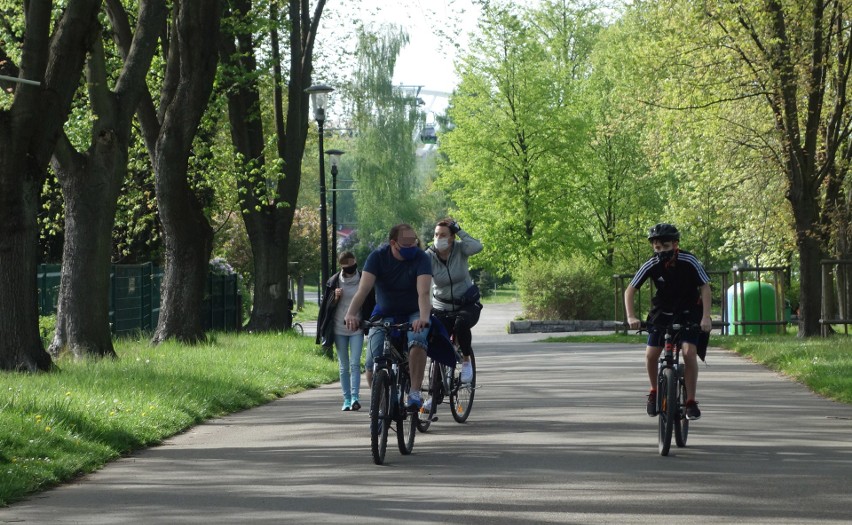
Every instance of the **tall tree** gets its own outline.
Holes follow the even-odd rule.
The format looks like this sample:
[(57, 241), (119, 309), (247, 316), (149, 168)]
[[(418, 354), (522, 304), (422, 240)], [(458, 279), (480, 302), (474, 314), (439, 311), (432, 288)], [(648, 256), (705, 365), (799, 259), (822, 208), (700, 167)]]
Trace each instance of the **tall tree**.
[[(39, 211), (40, 194), (48, 164), (77, 89), (91, 37), (96, 27), (100, 0), (69, 0), (58, 21), (51, 20), (55, 3), (45, 0), (23, 2), (25, 23), (22, 35), (10, 34), (8, 39), (0, 40), (0, 62), (3, 74), (40, 82), (39, 86), (0, 81), (0, 87), (15, 92), (9, 108), (0, 110), (0, 313), (0, 369), (33, 371), (50, 369), (52, 362), (41, 341), (38, 324), (36, 268), (38, 255), (38, 236), (36, 216)], [(6, 46), (20, 46), (19, 52)]]
[[(753, 98), (763, 102), (764, 121), (772, 125), (772, 132), (763, 136), (761, 147), (765, 161), (772, 163), (786, 180), (786, 196), (790, 203), (795, 228), (800, 270), (800, 337), (820, 334), (821, 273), (820, 260), (829, 254), (833, 215), (838, 209), (850, 155), (849, 140), (852, 127), (852, 112), (849, 105), (849, 75), (852, 68), (852, 35), (848, 29), (852, 20), (852, 1), (832, 0), (802, 2), (790, 0), (749, 0), (741, 2), (714, 1), (697, 4), (681, 0), (657, 3), (637, 2), (634, 7), (656, 13), (656, 20), (670, 19), (674, 12), (682, 25), (680, 37), (697, 45), (688, 47), (689, 53), (671, 53), (667, 60), (676, 64), (682, 106), (688, 106), (698, 98), (705, 104), (735, 103)], [(740, 133), (745, 129), (755, 130), (751, 123), (736, 122), (740, 127), (728, 126)]]
[[(109, 319), (110, 256), (112, 251), (112, 234), (119, 191), (126, 177), (133, 116), (146, 89), (145, 80), (168, 11), (164, 0), (140, 0), (136, 30), (113, 91), (109, 89), (109, 81), (100, 30), (96, 32), (88, 62), (87, 84), (94, 122), (91, 131), (91, 141), (87, 151), (78, 153), (66, 135), (60, 136), (53, 159), (53, 166), (62, 188), (65, 204), (65, 239), (55, 335), (49, 351), (55, 355), (66, 348), (79, 356), (86, 354), (114, 356)], [(118, 0), (107, 0), (107, 13), (122, 36), (129, 31), (126, 12)]]
[(551, 257), (566, 253), (580, 244), (580, 236), (572, 234), (571, 206), (573, 202), (570, 180), (579, 169), (578, 153), (584, 137), (586, 125), (577, 112), (577, 82), (588, 74), (588, 59), (594, 32), (584, 23), (572, 24), (580, 18), (568, 2), (550, 2), (540, 11), (513, 12), (505, 9), (488, 9), (480, 27), (482, 35), (470, 47), (476, 51), (464, 58), (460, 66), (462, 82), (451, 100), (449, 114), (456, 128), (443, 136), (441, 148), (450, 161), (442, 168), (438, 182), (455, 204), (455, 215), (483, 240), (486, 247), (480, 260), (487, 269), (503, 275), (533, 256)]
[(172, 338), (191, 343), (204, 339), (201, 315), (201, 305), (205, 288), (213, 234), (202, 203), (194, 192), (187, 175), (194, 139), (212, 91), (218, 59), (216, 46), (209, 44), (218, 38), (222, 6), (218, 0), (181, 0), (175, 3), (166, 71), (157, 119), (148, 103), (139, 111), (147, 144), (154, 143), (152, 156), (156, 180), (156, 191), (165, 241), (165, 268), (159, 322), (152, 341), (156, 343)]
[(383, 26), (371, 32), (358, 28), (358, 64), (355, 71), (355, 80), (351, 90), (354, 103), (354, 122), (356, 130), (354, 158), (354, 177), (357, 181), (356, 206), (359, 238), (372, 248), (385, 241), (390, 227), (401, 222), (412, 224), (417, 230), (421, 222), (417, 197), (420, 190), (415, 171), (415, 145), (412, 135), (420, 118), (413, 92), (407, 92), (392, 83), (393, 72), (400, 50), (409, 41), (407, 36), (399, 27)]
[[(254, 290), (251, 317), (246, 328), (257, 331), (288, 329), (291, 323), (288, 299), (289, 261), (288, 245), (301, 181), (301, 163), (308, 133), (309, 99), (305, 91), (312, 83), (314, 45), (318, 26), (326, 1), (319, 0), (311, 12), (308, 0), (288, 0), (286, 22), (279, 17), (278, 0), (268, 2), (267, 28), (271, 53), (274, 140), (269, 141), (264, 126), (263, 109), (257, 60), (260, 41), (255, 37), (256, 25), (250, 21), (262, 19), (263, 13), (255, 11), (253, 0), (229, 0), (228, 5), (229, 32), (224, 33), (220, 41), (220, 53), (227, 70), (229, 122), (233, 147), (242, 165), (238, 185), (241, 212), (251, 244), (254, 264)], [(288, 27), (289, 65), (286, 79), (282, 73), (278, 27)], [(275, 145), (271, 152), (266, 151), (266, 145), (271, 142)], [(275, 156), (276, 162), (267, 162), (269, 153)], [(286, 103), (283, 90), (286, 83)]]

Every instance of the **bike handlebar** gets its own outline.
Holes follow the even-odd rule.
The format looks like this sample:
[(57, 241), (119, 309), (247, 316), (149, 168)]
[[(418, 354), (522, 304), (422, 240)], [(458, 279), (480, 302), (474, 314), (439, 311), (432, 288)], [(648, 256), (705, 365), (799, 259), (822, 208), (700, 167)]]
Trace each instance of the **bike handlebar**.
[[(362, 320), (360, 323), (360, 328), (364, 329), (368, 329), (372, 327), (383, 329), (387, 331), (395, 329), (403, 331), (413, 331), (412, 323), (408, 322), (400, 323), (393, 323), (386, 321), (376, 321)], [(428, 322), (425, 327), (429, 326)]]

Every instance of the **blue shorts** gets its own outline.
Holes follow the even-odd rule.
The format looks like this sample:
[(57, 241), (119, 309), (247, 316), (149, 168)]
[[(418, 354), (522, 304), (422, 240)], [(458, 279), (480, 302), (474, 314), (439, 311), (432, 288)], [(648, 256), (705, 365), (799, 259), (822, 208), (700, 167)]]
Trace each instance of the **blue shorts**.
[[(368, 349), (365, 366), (367, 370), (372, 370), (375, 358), (381, 355), (383, 350), (384, 336), (384, 331), (378, 329), (374, 327), (368, 332)], [(418, 332), (409, 331), (407, 334), (408, 342), (408, 348), (410, 349), (412, 345), (418, 345), (425, 349), (428, 348), (427, 337), (429, 333), (428, 327)], [(410, 315), (407, 320), (410, 323), (420, 319), (419, 311)], [(400, 322), (395, 317), (385, 317), (381, 319), (384, 322)]]

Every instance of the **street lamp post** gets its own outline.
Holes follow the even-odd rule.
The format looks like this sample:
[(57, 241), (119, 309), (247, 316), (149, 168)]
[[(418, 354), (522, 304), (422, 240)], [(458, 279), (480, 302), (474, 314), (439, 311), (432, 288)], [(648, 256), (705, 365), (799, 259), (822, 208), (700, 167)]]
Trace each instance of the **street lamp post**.
[(331, 254), (331, 258), (332, 264), (336, 264), (337, 260), (337, 196), (337, 184), (338, 167), (341, 155), (346, 152), (336, 149), (329, 149), (324, 153), (328, 154), (331, 163), (332, 185), (332, 217), (331, 221), (332, 225)]
[(325, 120), (325, 112), (328, 94), (334, 89), (326, 85), (318, 84), (304, 90), (311, 95), (311, 103), (314, 109), (314, 118), (318, 123), (319, 143), (319, 180), (320, 202), (321, 254), (321, 271), (320, 296), (325, 286), (329, 278), (328, 239), (326, 208), (326, 191), (323, 148), (323, 127)]

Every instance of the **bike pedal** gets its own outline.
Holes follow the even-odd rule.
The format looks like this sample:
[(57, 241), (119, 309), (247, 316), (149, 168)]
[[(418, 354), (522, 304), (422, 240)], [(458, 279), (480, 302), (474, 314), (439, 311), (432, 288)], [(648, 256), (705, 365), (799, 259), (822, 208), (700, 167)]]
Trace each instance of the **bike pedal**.
[(437, 416), (433, 416), (431, 420), (429, 421), (434, 422), (438, 421), (438, 417)]

